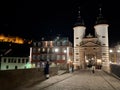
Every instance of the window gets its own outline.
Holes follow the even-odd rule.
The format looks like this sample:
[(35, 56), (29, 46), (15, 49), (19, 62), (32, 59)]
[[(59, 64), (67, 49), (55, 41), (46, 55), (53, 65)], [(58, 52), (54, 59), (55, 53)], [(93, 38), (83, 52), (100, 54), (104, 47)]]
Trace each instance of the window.
[(35, 60), (36, 60), (36, 55), (33, 55), (32, 59)]
[(76, 53), (76, 55), (79, 55), (79, 53)]
[(6, 63), (6, 58), (4, 58), (4, 63)]
[(26, 59), (26, 63), (30, 62), (28, 61), (30, 60)]
[(26, 62), (24, 61), (26, 60), (22, 59), (22, 63)]
[(40, 41), (39, 43), (38, 41), (38, 47), (42, 46), (41, 45)]
[(79, 46), (77, 43), (76, 46)]
[(40, 60), (40, 55), (37, 55), (37, 60)]
[(20, 63), (20, 59), (18, 59), (18, 63)]
[(76, 61), (79, 61), (77, 58)]
[(79, 39), (79, 37), (76, 37), (76, 39)]
[(66, 59), (64, 54), (63, 56), (62, 54), (62, 60), (65, 60)]
[(33, 53), (36, 53), (36, 48), (33, 48)]
[(102, 38), (105, 38), (105, 36), (102, 36)]
[(16, 67), (15, 65), (15, 69), (18, 69), (17, 65)]
[(7, 64), (6, 69), (9, 69), (9, 66)]
[(40, 53), (40, 48), (38, 48), (38, 52)]

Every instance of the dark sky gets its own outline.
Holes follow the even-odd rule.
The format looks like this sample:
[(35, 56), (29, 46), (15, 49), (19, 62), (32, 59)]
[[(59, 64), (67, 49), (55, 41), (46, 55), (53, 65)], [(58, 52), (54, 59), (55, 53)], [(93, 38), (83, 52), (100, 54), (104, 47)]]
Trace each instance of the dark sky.
[(77, 15), (78, 8), (80, 5), (81, 17), (84, 19), (86, 27), (86, 33), (94, 33), (94, 25), (97, 15), (98, 17), (99, 11), (99, 7), (103, 8), (102, 9), (102, 14), (107, 21), (108, 21), (109, 27), (109, 39), (110, 45), (119, 41), (120, 41), (120, 9), (119, 11), (120, 6), (119, 2), (115, 0), (69, 0), (15, 0), (2, 0), (2, 2), (0, 2), (0, 33), (13, 36), (19, 36), (28, 39), (32, 39), (41, 40), (41, 37), (45, 36), (60, 34), (61, 36), (65, 36), (69, 37), (70, 40), (73, 41), (73, 24), (74, 24), (78, 14)]

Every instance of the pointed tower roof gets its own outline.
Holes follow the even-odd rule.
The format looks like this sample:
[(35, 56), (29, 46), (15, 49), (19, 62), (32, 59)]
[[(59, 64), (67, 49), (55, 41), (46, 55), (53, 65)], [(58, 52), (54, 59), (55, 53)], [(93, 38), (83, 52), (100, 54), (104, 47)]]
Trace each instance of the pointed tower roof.
[(79, 26), (84, 26), (85, 24), (84, 25), (84, 21), (81, 17), (80, 12), (80, 8), (79, 6), (78, 15), (75, 25), (74, 23), (74, 27)]
[(97, 25), (98, 24), (107, 24), (107, 22), (102, 15), (101, 10), (103, 9), (99, 8), (99, 16), (98, 16), (95, 24)]

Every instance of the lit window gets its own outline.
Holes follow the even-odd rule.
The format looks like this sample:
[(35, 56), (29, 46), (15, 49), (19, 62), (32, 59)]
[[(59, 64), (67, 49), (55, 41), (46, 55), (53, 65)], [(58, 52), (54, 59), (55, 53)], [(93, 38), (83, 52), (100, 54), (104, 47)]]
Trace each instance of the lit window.
[(42, 51), (45, 52), (45, 48), (43, 48)]
[(29, 59), (26, 59), (26, 63), (30, 62), (29, 61)]
[(36, 51), (36, 48), (33, 48), (33, 53), (37, 52)]
[(22, 60), (18, 59), (18, 63), (20, 63), (20, 61)]
[(25, 62), (23, 58), (22, 61), (23, 64)]
[(38, 52), (40, 52), (40, 48), (38, 48)]

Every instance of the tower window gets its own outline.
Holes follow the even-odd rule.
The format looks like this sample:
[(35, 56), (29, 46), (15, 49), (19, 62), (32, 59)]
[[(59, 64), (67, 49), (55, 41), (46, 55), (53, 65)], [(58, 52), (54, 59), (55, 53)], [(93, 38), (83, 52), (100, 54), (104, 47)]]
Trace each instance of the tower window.
[(105, 36), (102, 36), (102, 38), (105, 38)]
[(79, 55), (79, 53), (76, 53), (76, 55)]
[(105, 46), (107, 44), (102, 44)]
[(79, 37), (76, 37), (76, 39), (79, 39)]
[(79, 46), (77, 43), (76, 46)]
[(106, 55), (106, 53), (101, 53), (104, 55)]
[(79, 61), (77, 58), (76, 61)]

